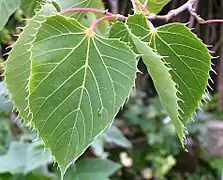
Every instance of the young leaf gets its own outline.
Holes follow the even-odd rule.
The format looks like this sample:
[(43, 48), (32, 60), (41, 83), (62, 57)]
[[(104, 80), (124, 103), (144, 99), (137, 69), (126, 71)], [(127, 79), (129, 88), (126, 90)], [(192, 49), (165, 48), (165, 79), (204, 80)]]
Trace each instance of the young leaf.
[(91, 179), (100, 180), (106, 180), (113, 174), (121, 167), (120, 164), (118, 164), (109, 160), (99, 159), (94, 158), (90, 159), (84, 159), (77, 162), (74, 167), (69, 169), (65, 176), (65, 179), (68, 180), (93, 180)]
[[(148, 0), (147, 9), (148, 9), (150, 13), (154, 13), (156, 14), (160, 12), (164, 6), (168, 4), (171, 0)], [(138, 0), (142, 3), (143, 3), (147, 0)]]
[(43, 3), (43, 0), (21, 0), (21, 8), (24, 12), (27, 17), (33, 17), (35, 14), (35, 10), (37, 10), (41, 8), (41, 3)]
[(28, 115), (29, 113), (29, 109), (27, 108), (28, 104), (28, 100), (27, 99), (28, 95), (27, 84), (28, 86), (28, 81), (30, 74), (30, 68), (31, 62), (30, 55), (31, 57), (31, 52), (29, 51), (31, 47), (31, 42), (34, 41), (36, 32), (40, 26), (40, 23), (44, 21), (46, 19), (41, 15), (44, 15), (52, 13), (53, 9), (52, 5), (48, 4), (44, 5), (41, 11), (29, 21), (27, 26), (26, 26), (16, 42), (13, 46), (5, 65), (5, 71), (4, 73), (5, 81), (7, 84), (8, 94), (9, 92), (10, 97), (14, 102), (14, 106), (18, 109), (20, 113), (20, 117), (24, 119), (25, 120), (29, 119)]
[(149, 35), (149, 38), (151, 38), (150, 46), (159, 54), (164, 57), (162, 61), (166, 62), (171, 69), (171, 74), (174, 81), (176, 82), (179, 93), (178, 96), (182, 101), (179, 101), (178, 103), (181, 109), (180, 114), (180, 118), (185, 125), (188, 118), (191, 118), (191, 114), (196, 111), (197, 108), (199, 108), (199, 102), (201, 101), (206, 89), (210, 77), (209, 73), (211, 69), (211, 57), (208, 50), (204, 44), (183, 24), (176, 24), (171, 24), (161, 27), (157, 28), (157, 31)]
[(7, 22), (9, 17), (15, 12), (15, 10), (19, 8), (20, 4), (20, 0), (0, 0), (0, 18), (1, 16), (0, 21), (0, 30), (4, 27)]
[[(178, 112), (180, 108), (178, 104), (179, 98), (177, 97), (177, 93), (178, 91), (176, 87), (176, 83), (172, 80), (171, 73), (170, 75), (171, 68), (168, 68), (162, 60), (162, 57), (154, 52), (153, 51), (148, 45), (149, 44), (142, 41), (129, 30), (130, 36), (138, 51), (142, 56), (143, 60), (146, 65), (148, 69), (148, 71), (152, 78), (156, 89), (163, 104), (172, 120), (173, 123), (176, 129), (176, 131), (182, 143), (184, 139), (184, 128), (185, 130), (184, 124), (180, 121)], [(135, 18), (131, 17), (127, 23), (127, 24), (132, 22), (130, 21)]]
[(33, 117), (32, 122), (38, 131), (40, 136), (51, 151), (59, 165), (63, 175), (69, 165), (79, 157), (95, 138), (111, 124), (115, 115), (124, 103), (130, 92), (134, 83), (136, 70), (136, 55), (128, 46), (116, 39), (110, 39), (104, 38), (95, 34), (89, 34), (88, 29), (83, 26), (74, 19), (66, 18), (58, 15), (56, 16), (48, 17), (46, 21), (39, 30), (32, 48), (32, 72), (29, 85), (30, 94), (28, 99), (31, 112)]
[(52, 162), (52, 158), (49, 152), (50, 151), (44, 151), (43, 146), (39, 144), (41, 143), (38, 140), (37, 142), (29, 144), (30, 143), (12, 142), (12, 143), (6, 155), (4, 155), (0, 156), (0, 173), (5, 173), (9, 172), (13, 174), (22, 173), (20, 174), (25, 174), (37, 168)]
[[(192, 117), (192, 115), (199, 107), (199, 103), (202, 99), (202, 97), (205, 92), (208, 82), (209, 77), (210, 79), (209, 72), (211, 69), (211, 57), (206, 47), (185, 25), (176, 23), (163, 26), (156, 29), (150, 30), (147, 24), (146, 18), (142, 15), (136, 15), (129, 18), (127, 23), (133, 34), (137, 35), (144, 41), (148, 43), (153, 48), (155, 52), (162, 56), (162, 60), (169, 69), (172, 79), (176, 83), (178, 92), (177, 95), (178, 98), (174, 100), (177, 101), (179, 107), (178, 110), (178, 114), (173, 113), (169, 114), (173, 121), (177, 116), (181, 122), (185, 125), (188, 119)], [(168, 110), (167, 106), (172, 107), (174, 102), (169, 101), (164, 103), (164, 99), (160, 96), (163, 102), (166, 109)], [(137, 23), (141, 22), (141, 30)], [(177, 127), (176, 127), (177, 132), (182, 131)], [(167, 84), (162, 86), (166, 89)], [(180, 137), (181, 142), (183, 142), (181, 135)], [(152, 80), (157, 81), (157, 77)], [(169, 89), (166, 93), (170, 93)]]

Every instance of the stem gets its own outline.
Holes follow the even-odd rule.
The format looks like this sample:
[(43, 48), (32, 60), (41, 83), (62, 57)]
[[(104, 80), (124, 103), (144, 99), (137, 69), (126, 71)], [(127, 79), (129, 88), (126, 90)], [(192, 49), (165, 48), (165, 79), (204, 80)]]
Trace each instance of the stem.
[(223, 19), (213, 19), (209, 20), (205, 20), (199, 23), (204, 24), (217, 23), (223, 23)]
[(119, 14), (114, 14), (107, 11), (102, 10), (94, 8), (68, 8), (63, 10), (59, 13), (62, 15), (67, 14), (65, 13), (76, 12), (91, 12), (98, 13), (104, 15), (106, 15), (98, 19), (94, 22), (93, 22), (88, 30), (88, 33), (91, 34), (93, 33), (93, 31), (97, 25), (106, 20), (112, 21), (119, 20), (125, 20), (128, 18), (124, 16)]
[(65, 13), (76, 12), (92, 12), (97, 13), (108, 16), (112, 16), (113, 14), (105, 10), (102, 10), (94, 8), (68, 8), (63, 10), (59, 13), (62, 15), (67, 14)]
[(152, 23), (150, 23), (152, 22), (148, 20), (147, 23), (152, 32), (154, 32), (156, 29)]
[(118, 20), (123, 21), (127, 19), (128, 18), (122, 15), (118, 14), (117, 15), (107, 16), (102, 17), (98, 19), (94, 22), (93, 22), (88, 30), (89, 34), (92, 34), (93, 32), (93, 31), (97, 25), (106, 20), (110, 21), (114, 21)]
[(116, 15), (111, 15), (113, 16), (105, 16), (98, 19), (94, 22), (93, 22), (88, 30), (88, 33), (91, 34), (93, 33), (93, 31), (97, 25), (106, 20), (113, 21), (114, 21), (118, 18), (117, 17)]
[(193, 10), (193, 6), (196, 1), (197, 0), (188, 0), (186, 3), (179, 7), (170, 11), (169, 12), (168, 14), (164, 15), (158, 15), (152, 14), (149, 16), (148, 17), (149, 21), (150, 20), (158, 19), (168, 21), (175, 16), (176, 16), (182, 12), (186, 10), (187, 10), (191, 13)]

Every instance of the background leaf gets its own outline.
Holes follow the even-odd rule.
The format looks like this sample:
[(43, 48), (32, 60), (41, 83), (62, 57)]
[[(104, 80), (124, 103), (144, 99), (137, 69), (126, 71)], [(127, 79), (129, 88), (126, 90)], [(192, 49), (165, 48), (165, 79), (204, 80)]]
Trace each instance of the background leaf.
[(1, 16), (0, 21), (0, 30), (2, 29), (7, 22), (9, 17), (15, 12), (15, 10), (19, 8), (20, 4), (20, 0), (0, 0), (0, 18)]
[(95, 34), (89, 35), (86, 28), (80, 24), (74, 19), (67, 18), (60, 16), (48, 17), (46, 21), (39, 30), (35, 42), (31, 51), (33, 55), (32, 62), (32, 72), (29, 85), (30, 93), (29, 99), (30, 109), (33, 115), (32, 122), (46, 145), (51, 150), (63, 173), (65, 172), (71, 162), (75, 161), (79, 157), (95, 138), (101, 132), (112, 123), (114, 117), (129, 95), (135, 80), (136, 64), (136, 55), (123, 43), (118, 40), (104, 38)]
[[(100, 6), (103, 7), (103, 3), (102, 5), (101, 0), (55, 0), (55, 2), (59, 5), (62, 10), (68, 8), (75, 8), (79, 7), (84, 8), (89, 8), (91, 7), (100, 8)], [(78, 12), (74, 13), (70, 13), (66, 14), (66, 16), (71, 17), (78, 19), (82, 19), (85, 15), (87, 13), (83, 12)]]
[(102, 180), (106, 180), (113, 174), (121, 167), (120, 164), (115, 163), (109, 160), (99, 159), (93, 158), (95, 159), (83, 159), (77, 162), (74, 167), (69, 169), (66, 174), (64, 179), (67, 180), (92, 180), (93, 177), (93, 179)]
[(0, 173), (4, 173), (9, 172), (13, 174), (19, 173), (23, 173), (25, 174), (39, 167), (47, 164), (52, 162), (52, 159), (50, 154), (49, 151), (44, 151), (43, 146), (39, 144), (41, 143), (38, 140), (37, 142), (29, 144), (29, 143), (16, 142), (12, 142), (9, 150), (6, 155), (4, 155), (0, 156)]
[(35, 10), (39, 10), (41, 7), (41, 3), (43, 3), (43, 0), (21, 0), (21, 8), (24, 12), (26, 16), (31, 17), (33, 17), (35, 14)]
[(126, 148), (131, 148), (132, 146), (131, 142), (127, 139), (117, 127), (113, 125), (114, 126), (112, 126), (103, 134), (106, 142), (113, 143), (119, 146)]

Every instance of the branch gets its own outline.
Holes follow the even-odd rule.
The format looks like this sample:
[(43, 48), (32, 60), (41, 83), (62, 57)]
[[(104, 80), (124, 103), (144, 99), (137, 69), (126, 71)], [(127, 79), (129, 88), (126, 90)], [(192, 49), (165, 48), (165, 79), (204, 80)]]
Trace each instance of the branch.
[(176, 9), (174, 9), (170, 11), (169, 12), (167, 15), (160, 15), (152, 14), (152, 13), (148, 16), (148, 20), (154, 20), (156, 19), (161, 20), (168, 21), (172, 18), (176, 16), (182, 12), (186, 10), (189, 10), (187, 11), (192, 12), (193, 10), (193, 6), (196, 1), (197, 0), (188, 0), (187, 2), (178, 8)]
[[(194, 23), (195, 19), (193, 15), (190, 15), (189, 23), (188, 27), (191, 29), (194, 25)], [(199, 3), (199, 0), (196, 0), (195, 4), (194, 5), (194, 10), (195, 12), (197, 8)]]
[(93, 33), (93, 31), (97, 25), (106, 20), (113, 21), (119, 20), (122, 21), (127, 19), (128, 18), (122, 15), (116, 14), (118, 15), (106, 16), (102, 17), (98, 19), (94, 22), (93, 22), (88, 30), (88, 33), (91, 34)]
[(197, 0), (188, 0), (187, 2), (178, 8), (173, 10), (169, 11), (169, 13), (165, 15), (157, 15), (152, 13), (147, 16), (147, 19), (150, 20), (161, 20), (168, 21), (172, 18), (176, 16), (182, 12), (187, 10), (191, 15), (192, 16), (201, 24), (218, 23), (223, 23), (223, 19), (217, 19), (205, 20), (199, 16), (196, 12), (196, 8), (195, 10), (193, 7)]

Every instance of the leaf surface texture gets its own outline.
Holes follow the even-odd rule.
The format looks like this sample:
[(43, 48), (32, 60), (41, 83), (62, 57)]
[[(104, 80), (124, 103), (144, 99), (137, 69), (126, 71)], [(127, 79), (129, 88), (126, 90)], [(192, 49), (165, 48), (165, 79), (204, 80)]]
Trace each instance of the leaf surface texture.
[[(185, 127), (188, 119), (192, 118), (192, 114), (199, 108), (210, 77), (209, 73), (211, 69), (211, 57), (205, 45), (183, 24), (174, 23), (159, 27), (151, 30), (148, 26), (146, 18), (144, 15), (137, 14), (133, 16), (130, 16), (126, 24), (126, 28), (121, 32), (119, 27), (123, 27), (124, 23), (118, 23), (114, 24), (109, 34), (113, 37), (122, 37), (121, 39), (126, 42), (128, 40), (131, 45), (137, 48), (143, 59), (154, 82), (157, 91), (164, 106), (172, 120), (182, 144), (184, 144), (185, 134)], [(146, 45), (151, 47), (153, 51), (148, 47)], [(125, 38), (123, 38), (123, 34), (125, 34)], [(132, 40), (129, 40), (130, 36)]]
[(5, 70), (4, 74), (5, 80), (10, 97), (13, 100), (15, 108), (19, 109), (20, 114), (20, 118), (21, 116), (25, 121), (29, 120), (28, 114), (29, 115), (28, 101), (27, 99), (28, 95), (28, 91), (27, 87), (30, 74), (31, 58), (30, 60), (31, 55), (30, 48), (31, 48), (31, 44), (34, 40), (38, 29), (40, 27), (40, 23), (44, 21), (45, 19), (42, 15), (50, 14), (52, 7), (51, 5), (45, 5), (28, 23), (21, 34), (16, 42), (13, 46), (8, 58), (5, 64), (4, 70)]
[(83, 26), (74, 19), (67, 18), (59, 16), (48, 17), (46, 21), (39, 30), (34, 44), (32, 50), (32, 73), (29, 85), (30, 92), (29, 99), (29, 106), (32, 113), (32, 122), (46, 145), (51, 150), (63, 173), (65, 172), (70, 163), (77, 159), (97, 136), (110, 125), (119, 109), (124, 103), (130, 92), (134, 83), (136, 68), (136, 55), (128, 46), (116, 39), (108, 39), (95, 34), (92, 35), (88, 33), (88, 29)]

